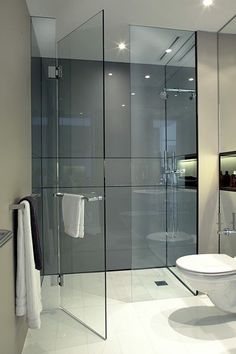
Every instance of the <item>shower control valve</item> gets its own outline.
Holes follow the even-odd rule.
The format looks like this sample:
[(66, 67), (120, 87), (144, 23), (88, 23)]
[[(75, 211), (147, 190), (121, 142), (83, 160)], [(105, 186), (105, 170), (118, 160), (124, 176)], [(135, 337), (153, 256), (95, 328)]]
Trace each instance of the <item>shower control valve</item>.
[(236, 230), (232, 230), (228, 228), (225, 228), (225, 229), (218, 232), (220, 236), (221, 235), (229, 236), (232, 235), (236, 235)]

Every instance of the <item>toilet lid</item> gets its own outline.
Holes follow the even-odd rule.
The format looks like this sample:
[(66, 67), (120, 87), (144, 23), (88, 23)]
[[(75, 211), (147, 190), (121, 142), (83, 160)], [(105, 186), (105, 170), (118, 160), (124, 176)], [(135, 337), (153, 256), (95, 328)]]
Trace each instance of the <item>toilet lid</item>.
[(222, 254), (207, 254), (205, 255), (197, 255), (185, 256), (180, 258), (176, 261), (176, 265), (184, 270), (199, 273), (205, 274), (209, 274), (232, 273), (236, 273), (236, 260), (228, 255)]

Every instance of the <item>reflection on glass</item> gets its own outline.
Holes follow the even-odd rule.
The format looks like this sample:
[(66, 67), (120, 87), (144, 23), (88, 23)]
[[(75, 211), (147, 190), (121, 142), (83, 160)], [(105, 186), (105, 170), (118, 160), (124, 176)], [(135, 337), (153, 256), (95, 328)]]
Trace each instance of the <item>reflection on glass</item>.
[[(173, 280), (169, 280), (169, 269), (174, 272), (177, 258), (186, 255), (196, 253), (197, 235), (197, 160), (196, 135), (196, 76), (195, 53), (195, 33), (188, 31), (171, 30), (150, 27), (130, 26), (130, 57), (131, 93), (135, 93), (131, 98), (131, 177), (132, 190), (131, 203), (132, 269), (152, 269), (157, 278), (161, 276), (172, 284)], [(132, 291), (134, 300), (153, 299), (155, 291), (160, 294), (155, 288), (149, 289), (149, 295), (137, 285), (137, 275), (134, 270)], [(172, 296), (166, 292), (165, 296)], [(162, 271), (156, 270), (161, 267)]]
[(58, 202), (60, 226), (60, 272), (63, 277), (64, 285), (61, 290), (61, 304), (63, 309), (74, 316), (102, 336), (106, 338), (106, 300), (105, 247), (104, 208), (104, 157), (103, 116), (104, 112), (103, 101), (103, 14), (100, 13), (64, 38), (58, 44), (59, 67), (60, 65), (63, 77), (59, 80), (58, 93), (59, 97), (58, 138), (58, 171), (59, 175), (58, 184), (61, 192), (90, 196), (93, 195), (102, 196), (102, 200), (98, 200), (93, 202), (85, 201), (84, 227), (85, 231), (84, 238), (72, 238), (64, 232), (63, 220), (61, 210), (61, 201), (58, 197)]

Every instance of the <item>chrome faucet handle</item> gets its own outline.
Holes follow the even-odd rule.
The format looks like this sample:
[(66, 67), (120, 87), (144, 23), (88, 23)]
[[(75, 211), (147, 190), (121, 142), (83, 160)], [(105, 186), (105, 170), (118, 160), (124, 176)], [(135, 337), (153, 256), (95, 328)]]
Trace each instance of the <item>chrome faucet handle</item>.
[(232, 230), (228, 228), (223, 229), (225, 230), (221, 230), (217, 233), (220, 235), (230, 236), (231, 235), (236, 235), (236, 230), (234, 229)]

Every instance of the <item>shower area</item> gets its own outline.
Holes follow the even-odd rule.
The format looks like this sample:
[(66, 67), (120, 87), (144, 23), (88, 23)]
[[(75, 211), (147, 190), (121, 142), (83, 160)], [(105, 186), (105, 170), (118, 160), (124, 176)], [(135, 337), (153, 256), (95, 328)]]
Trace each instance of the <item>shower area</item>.
[[(33, 192), (41, 195), (38, 207), (43, 258), (42, 284), (43, 306), (45, 311), (58, 311), (78, 321), (102, 338), (107, 338), (107, 306), (133, 301), (147, 301), (194, 295), (185, 282), (178, 274), (175, 266), (176, 258), (197, 252), (197, 200), (198, 192), (197, 169), (197, 122), (196, 45), (195, 32), (137, 26), (129, 26), (129, 42), (123, 52), (119, 50), (116, 43), (109, 41), (109, 35), (104, 32), (104, 13), (101, 12), (63, 38), (57, 40), (56, 19), (32, 17), (32, 136)], [(62, 200), (65, 193), (84, 195), (85, 201), (84, 238), (73, 238), (65, 233), (62, 214)]]

